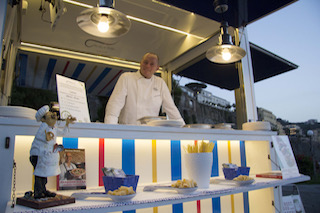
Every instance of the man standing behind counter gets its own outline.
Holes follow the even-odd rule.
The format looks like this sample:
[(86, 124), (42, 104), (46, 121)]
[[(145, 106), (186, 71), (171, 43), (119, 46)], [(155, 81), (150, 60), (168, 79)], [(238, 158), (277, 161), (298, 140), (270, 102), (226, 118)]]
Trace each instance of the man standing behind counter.
[(153, 53), (146, 53), (143, 57), (140, 63), (140, 69), (136, 72), (126, 72), (121, 75), (116, 84), (113, 92), (106, 106), (105, 123), (112, 124), (127, 124), (138, 125), (141, 123), (137, 120), (146, 116), (158, 116), (162, 105), (162, 111), (165, 111), (170, 120), (174, 120), (181, 121), (183, 126), (185, 123), (174, 103), (168, 88), (163, 79), (153, 74), (159, 69), (159, 59), (157, 55)]

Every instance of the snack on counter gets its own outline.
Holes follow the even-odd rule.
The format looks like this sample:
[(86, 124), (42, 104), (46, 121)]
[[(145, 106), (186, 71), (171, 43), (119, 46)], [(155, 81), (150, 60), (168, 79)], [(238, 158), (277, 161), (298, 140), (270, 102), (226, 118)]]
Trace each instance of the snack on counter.
[(244, 181), (253, 180), (253, 178), (245, 175), (240, 175), (232, 180), (237, 181)]
[(207, 143), (203, 141), (194, 145), (187, 144), (189, 145), (185, 146), (184, 147), (184, 148), (187, 154), (188, 153), (197, 153), (212, 152), (214, 147), (214, 143), (212, 142)]
[(105, 167), (103, 168), (102, 169), (102, 170), (105, 176), (112, 177), (126, 177), (126, 175), (122, 169), (109, 168)]
[(132, 186), (128, 187), (124, 186), (122, 186), (117, 189), (113, 191), (109, 190), (108, 193), (110, 195), (124, 196), (125, 195), (135, 194), (135, 191), (134, 191)]
[(235, 164), (224, 163), (222, 164), (223, 168), (237, 168), (239, 167)]
[(197, 183), (195, 181), (191, 180), (184, 179), (182, 180), (178, 180), (174, 183), (170, 186), (172, 187), (177, 188), (192, 188), (197, 187)]

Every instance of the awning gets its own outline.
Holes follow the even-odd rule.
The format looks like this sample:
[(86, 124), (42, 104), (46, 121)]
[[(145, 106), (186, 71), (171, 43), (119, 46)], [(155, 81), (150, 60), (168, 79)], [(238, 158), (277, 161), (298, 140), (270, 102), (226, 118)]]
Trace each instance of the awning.
[[(196, 63), (175, 74), (196, 80), (225, 89), (232, 90), (239, 88), (239, 80), (238, 71), (235, 66), (235, 63), (231, 64), (218, 64), (211, 62), (203, 55), (203, 59)], [(250, 49), (251, 53), (253, 70), (254, 78), (254, 83), (274, 76), (297, 68), (297, 65), (278, 56), (250, 42)]]

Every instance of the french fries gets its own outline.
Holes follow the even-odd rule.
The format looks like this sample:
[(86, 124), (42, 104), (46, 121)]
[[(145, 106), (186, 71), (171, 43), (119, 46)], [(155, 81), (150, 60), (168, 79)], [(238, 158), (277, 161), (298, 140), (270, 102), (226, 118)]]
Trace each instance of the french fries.
[(207, 143), (203, 141), (202, 141), (199, 146), (198, 143), (194, 145), (192, 145), (188, 144), (186, 148), (184, 145), (184, 150), (188, 153), (199, 153), (208, 152), (212, 152), (214, 147), (214, 143), (212, 142)]

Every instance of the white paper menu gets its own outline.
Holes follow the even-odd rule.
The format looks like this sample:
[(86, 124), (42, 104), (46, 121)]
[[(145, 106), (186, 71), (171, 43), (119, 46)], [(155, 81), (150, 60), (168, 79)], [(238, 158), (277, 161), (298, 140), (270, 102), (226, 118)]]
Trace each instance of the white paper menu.
[(299, 172), (291, 146), (290, 142), (287, 136), (272, 136), (273, 143), (279, 162), (282, 174), (282, 179), (286, 179), (291, 177), (295, 177), (299, 176)]
[(60, 110), (60, 118), (65, 119), (70, 115), (76, 118), (76, 122), (90, 123), (90, 119), (87, 100), (86, 93), (85, 84), (82, 82), (63, 76), (57, 74), (56, 77), (57, 87), (58, 99)]

